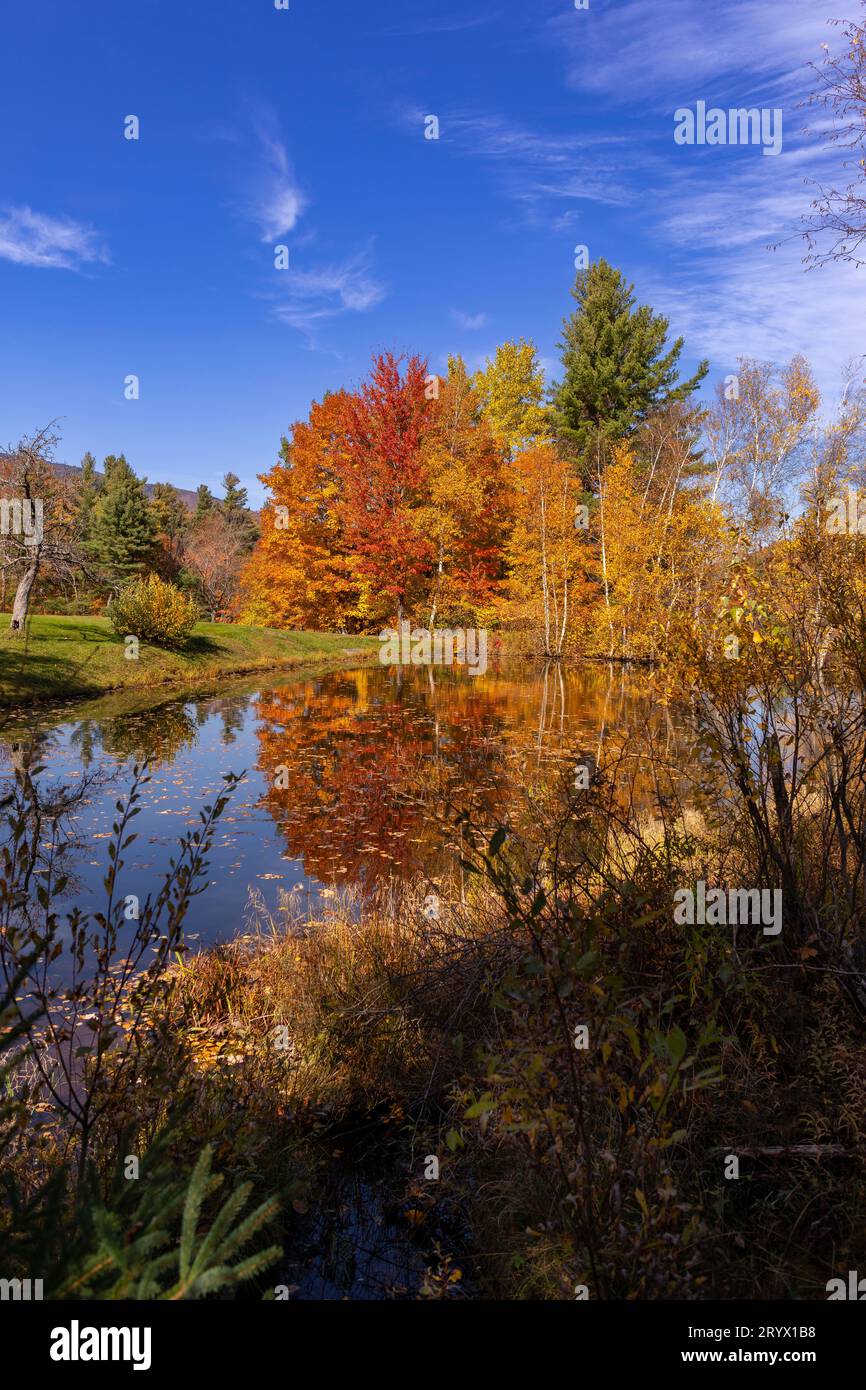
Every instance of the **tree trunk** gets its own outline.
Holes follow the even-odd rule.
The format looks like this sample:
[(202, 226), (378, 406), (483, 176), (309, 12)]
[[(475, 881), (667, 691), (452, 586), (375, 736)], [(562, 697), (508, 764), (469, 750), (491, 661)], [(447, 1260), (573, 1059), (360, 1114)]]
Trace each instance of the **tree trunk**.
[(602, 471), (600, 441), (596, 438), (596, 473), (598, 481), (600, 536), (600, 547), (602, 566), (602, 574), (606, 613), (609, 629), (609, 658), (614, 656), (615, 641), (611, 609), (607, 564), (606, 529), (604, 494), (604, 482)]
[(543, 608), (544, 614), (545, 644), (545, 658), (552, 656), (550, 636), (551, 628), (548, 575), (546, 518), (546, 500), (544, 479), (542, 479), (540, 491), (540, 515), (541, 527), (540, 531), (541, 545)]
[(442, 583), (442, 577), (444, 570), (444, 554), (442, 545), (440, 541), (436, 583), (434, 588), (433, 595), (432, 609), (428, 626), (431, 632), (434, 630), (436, 616), (438, 608), (438, 598)]
[(16, 590), (13, 606), (10, 630), (23, 634), (28, 614), (31, 593), (39, 568), (39, 559), (37, 555), (28, 565), (21, 577)]
[(610, 593), (608, 579), (604, 505), (602, 489), (600, 487), (600, 504), (599, 508), (601, 553), (603, 586), (606, 612), (609, 629), (609, 656), (614, 657), (615, 640), (610, 601)]

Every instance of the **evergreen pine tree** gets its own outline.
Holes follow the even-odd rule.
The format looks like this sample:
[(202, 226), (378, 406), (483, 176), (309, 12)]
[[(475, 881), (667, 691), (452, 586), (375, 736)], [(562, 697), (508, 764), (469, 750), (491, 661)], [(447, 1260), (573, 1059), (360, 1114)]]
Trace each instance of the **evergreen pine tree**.
[(238, 486), (240, 479), (232, 471), (223, 476), (224, 497), (221, 504), (225, 511), (242, 510), (247, 508), (248, 502), (248, 495), (246, 489)]
[(141, 569), (152, 553), (155, 537), (155, 530), (143, 480), (138, 479), (124, 456), (107, 456), (104, 462), (104, 485), (93, 511), (92, 545), (95, 555), (116, 582), (128, 578)]
[(88, 450), (81, 460), (81, 474), (78, 493), (78, 517), (81, 537), (85, 546), (89, 539), (93, 522), (93, 512), (102, 488), (102, 480), (96, 472), (96, 460)]
[(202, 484), (198, 486), (196, 496), (196, 510), (194, 516), (194, 522), (197, 523), (216, 505), (216, 500), (207, 485)]
[(678, 367), (684, 339), (680, 338), (667, 348), (668, 320), (645, 305), (635, 306), (634, 291), (620, 272), (601, 259), (577, 275), (572, 294), (579, 307), (564, 322), (561, 347), (564, 377), (554, 389), (552, 418), (559, 438), (582, 460), (599, 439), (605, 444), (629, 436), (652, 412), (689, 396), (708, 373), (708, 363), (703, 361), (688, 381), (678, 381)]
[(248, 508), (248, 495), (246, 489), (239, 486), (240, 480), (234, 473), (228, 472), (223, 479), (224, 496), (219, 504), (219, 508), (225, 518), (235, 530), (241, 540), (244, 551), (251, 551), (258, 537), (258, 528)]
[(183, 540), (190, 526), (190, 514), (176, 489), (169, 483), (155, 483), (148, 503), (156, 535), (158, 554), (155, 566), (164, 578), (174, 579), (180, 567)]

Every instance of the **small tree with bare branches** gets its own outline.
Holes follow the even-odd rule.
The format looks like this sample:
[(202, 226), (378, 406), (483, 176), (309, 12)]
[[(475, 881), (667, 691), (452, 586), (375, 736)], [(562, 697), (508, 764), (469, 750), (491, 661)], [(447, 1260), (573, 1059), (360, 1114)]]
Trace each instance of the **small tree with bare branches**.
[(44, 575), (57, 584), (74, 586), (78, 577), (88, 571), (81, 548), (73, 484), (60, 476), (55, 464), (58, 436), (49, 425), (0, 452), (0, 568), (4, 581), (8, 573), (17, 579), (9, 632), (23, 635), (37, 578)]
[(183, 558), (185, 567), (195, 578), (203, 604), (213, 622), (234, 612), (241, 568), (248, 552), (245, 531), (220, 511), (212, 510), (206, 512), (199, 522), (189, 533), (184, 543)]
[[(862, 0), (863, 12), (861, 20), (830, 21), (841, 33), (844, 51), (833, 54), (825, 44), (826, 56), (821, 64), (810, 64), (820, 84), (806, 104), (828, 112), (833, 123), (828, 138), (828, 145), (849, 152), (842, 163), (849, 180), (842, 188), (829, 187), (812, 180), (816, 192), (810, 212), (803, 217), (804, 233), (808, 248), (806, 264), (816, 265), (836, 260), (859, 265), (866, 264), (866, 0)], [(827, 249), (820, 250), (820, 242), (827, 235), (830, 239)]]

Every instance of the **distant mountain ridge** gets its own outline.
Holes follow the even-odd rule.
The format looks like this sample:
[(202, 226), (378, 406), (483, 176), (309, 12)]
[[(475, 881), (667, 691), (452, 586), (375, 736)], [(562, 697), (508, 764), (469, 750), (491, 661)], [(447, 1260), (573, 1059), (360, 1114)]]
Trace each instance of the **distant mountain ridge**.
[[(197, 495), (195, 491), (177, 487), (171, 484), (189, 511), (195, 511), (197, 506)], [(81, 466), (63, 463), (55, 463), (54, 467), (60, 477), (81, 476)], [(156, 484), (147, 482), (144, 486), (148, 496), (152, 495)], [(104, 479), (104, 474), (97, 469), (95, 475), (100, 480)]]

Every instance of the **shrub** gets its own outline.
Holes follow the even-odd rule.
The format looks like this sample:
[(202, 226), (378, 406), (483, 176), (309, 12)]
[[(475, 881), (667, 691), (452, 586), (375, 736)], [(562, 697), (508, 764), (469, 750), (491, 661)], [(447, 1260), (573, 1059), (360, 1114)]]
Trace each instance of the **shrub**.
[(170, 647), (179, 647), (185, 644), (198, 618), (197, 605), (193, 599), (154, 573), (130, 583), (108, 606), (108, 615), (117, 633), (123, 636), (132, 635), (155, 644)]
[[(0, 799), (0, 975), (0, 1237), (4, 1276), (17, 1280), (44, 1273), (47, 1299), (181, 1300), (229, 1293), (265, 1272), (282, 1254), (279, 1245), (262, 1246), (279, 1213), (279, 1202), (270, 1196), (246, 1211), (254, 1185), (242, 1181), (223, 1202), (215, 1199), (224, 1177), (212, 1171), (213, 1145), (190, 1132), (190, 1106), (179, 1100), (184, 1046), (165, 1028), (163, 980), (166, 962), (183, 951), (183, 922), (191, 897), (199, 890), (215, 828), (237, 779), (226, 776), (227, 791), (200, 813), (201, 831), (180, 841), (178, 859), (137, 920), (131, 951), (119, 943), (124, 900), (116, 888), (123, 865), (121, 850), (137, 838), (128, 832), (145, 778), (137, 772), (127, 804), (120, 807), (109, 852), (108, 908), (92, 918), (74, 909), (63, 924), (53, 904), (67, 880), (55, 870), (69, 845), (62, 819), (81, 798), (73, 787), (49, 805), (32, 776), (16, 775), (13, 789)], [(49, 982), (48, 969), (67, 944), (72, 961), (67, 985)], [(142, 1099), (156, 1086), (159, 1124), (142, 1109)], [(87, 1009), (87, 1034), (62, 1022)], [(140, 1155), (142, 1181), (129, 1181), (129, 1155)], [(46, 878), (35, 896), (27, 888), (35, 872)]]

